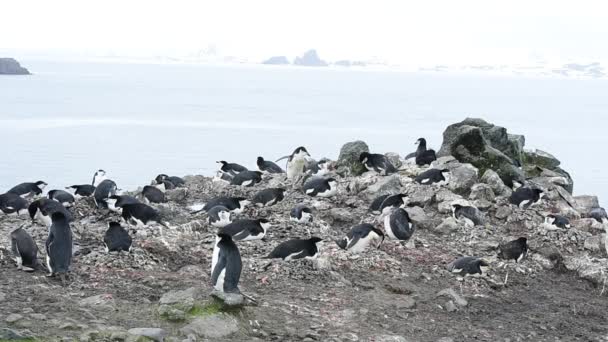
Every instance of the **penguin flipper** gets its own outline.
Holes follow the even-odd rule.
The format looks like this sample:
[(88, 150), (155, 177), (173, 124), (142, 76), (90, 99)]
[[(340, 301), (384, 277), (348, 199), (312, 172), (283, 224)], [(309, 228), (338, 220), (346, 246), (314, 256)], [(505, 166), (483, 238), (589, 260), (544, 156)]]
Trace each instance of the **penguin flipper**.
[(347, 250), (353, 247), (360, 239), (360, 235), (356, 234), (357, 235), (354, 235), (352, 239), (348, 244), (345, 249)]
[(223, 254), (220, 250), (220, 256), (219, 254), (218, 260), (213, 270), (211, 277), (211, 286), (215, 286), (219, 277), (221, 273), (225, 268), (227, 263), (225, 256), (221, 255)]

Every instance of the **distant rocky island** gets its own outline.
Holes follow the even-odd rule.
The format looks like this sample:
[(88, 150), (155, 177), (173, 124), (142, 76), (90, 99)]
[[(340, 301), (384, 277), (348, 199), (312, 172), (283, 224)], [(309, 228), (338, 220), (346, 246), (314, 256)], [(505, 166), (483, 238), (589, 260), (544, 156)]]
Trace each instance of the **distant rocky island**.
[(275, 65), (288, 65), (291, 63), (290, 62), (286, 56), (274, 56), (262, 62), (262, 64)]
[(321, 59), (318, 55), (316, 50), (312, 49), (306, 52), (300, 57), (296, 57), (295, 62), (294, 60), (294, 65), (307, 66), (327, 66), (328, 64), (327, 62)]
[(28, 75), (31, 73), (27, 69), (21, 66), (18, 61), (12, 58), (0, 58), (0, 75)]
[[(366, 66), (366, 62), (354, 60), (354, 61), (349, 60), (345, 59), (336, 61), (331, 63), (324, 60), (319, 57), (319, 55), (315, 49), (310, 49), (300, 56), (294, 59), (293, 65), (304, 66), (324, 67), (327, 66), (332, 65), (344, 67), (349, 67), (354, 66), (359, 67)], [(263, 61), (262, 60), (262, 64), (271, 65), (290, 65), (292, 64), (289, 59), (285, 56), (273, 56)]]

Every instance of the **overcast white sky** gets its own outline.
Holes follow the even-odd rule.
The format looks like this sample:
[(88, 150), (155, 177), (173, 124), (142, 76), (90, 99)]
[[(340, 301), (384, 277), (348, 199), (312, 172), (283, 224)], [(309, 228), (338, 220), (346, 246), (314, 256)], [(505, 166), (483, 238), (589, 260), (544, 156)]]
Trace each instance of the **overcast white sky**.
[(316, 48), (322, 57), (332, 60), (343, 58), (355, 59), (378, 56), (396, 63), (411, 64), (456, 63), (515, 63), (538, 59), (555, 60), (608, 61), (608, 3), (601, 1), (553, 1), (545, 0), (523, 1), (383, 1), (379, 0), (359, 1), (314, 0), (302, 1), (276, 0), (259, 1), (245, 0), (198, 1), (112, 0), (19, 0), (3, 2), (1, 6), (0, 33), (0, 49), (68, 50), (135, 55), (185, 55), (215, 45), (220, 54), (260, 59), (273, 55), (294, 56), (309, 48)]

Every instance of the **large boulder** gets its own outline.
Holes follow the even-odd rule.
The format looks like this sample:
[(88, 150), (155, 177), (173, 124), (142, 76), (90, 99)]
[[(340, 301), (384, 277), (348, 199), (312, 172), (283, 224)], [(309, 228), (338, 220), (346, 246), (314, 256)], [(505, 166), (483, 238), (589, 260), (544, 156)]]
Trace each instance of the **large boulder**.
[(527, 178), (536, 177), (544, 177), (551, 178), (552, 182), (565, 188), (568, 192), (573, 193), (573, 180), (569, 173), (559, 167), (561, 163), (558, 159), (549, 153), (541, 150), (536, 149), (534, 150), (526, 150), (523, 154), (523, 169)]
[(506, 186), (500, 177), (495, 171), (488, 169), (483, 174), (480, 180), (481, 182), (486, 184), (490, 186), (495, 194), (495, 195), (508, 197), (512, 194), (512, 190)]
[(337, 163), (337, 170), (338, 174), (345, 176), (350, 175), (354, 176), (358, 176), (362, 174), (367, 171), (363, 164), (359, 161), (359, 157), (361, 153), (365, 152), (369, 152), (369, 147), (365, 142), (358, 140), (359, 141), (349, 142), (343, 145), (340, 151), (340, 154)]
[(27, 69), (21, 66), (18, 61), (12, 58), (0, 58), (0, 75), (28, 75), (31, 73)]
[(439, 157), (451, 155), (463, 163), (470, 163), (479, 169), (480, 174), (484, 174), (489, 169), (496, 171), (505, 184), (511, 186), (514, 180), (523, 181), (524, 177), (523, 173), (519, 168), (522, 159), (523, 149), (523, 137), (507, 134), (506, 129), (489, 123), (481, 119), (474, 119), (468, 118), (463, 121), (449, 126), (443, 133), (443, 143), (438, 153)]
[(450, 190), (457, 194), (461, 194), (462, 195), (470, 193), (472, 187), (477, 183), (478, 179), (478, 169), (473, 166), (469, 164), (462, 164), (452, 169), (451, 169), (449, 182), (448, 187)]

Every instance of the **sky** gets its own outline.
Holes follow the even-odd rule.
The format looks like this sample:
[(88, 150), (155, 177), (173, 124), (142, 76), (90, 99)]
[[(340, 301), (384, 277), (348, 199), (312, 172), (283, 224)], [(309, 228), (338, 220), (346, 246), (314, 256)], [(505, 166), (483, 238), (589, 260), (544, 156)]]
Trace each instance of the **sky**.
[(525, 63), (529, 61), (608, 61), (608, 3), (601, 1), (491, 1), (446, 1), (320, 0), (297, 1), (281, 0), (229, 0), (213, 1), (175, 0), (169, 1), (141, 0), (20, 0), (3, 2), (0, 24), (0, 51), (62, 51), (73, 54), (153, 56), (189, 56), (204, 51), (256, 60), (275, 55), (295, 56), (310, 48), (316, 48), (323, 58), (330, 60), (378, 58), (392, 63), (425, 65), (446, 64), (478, 64)]

